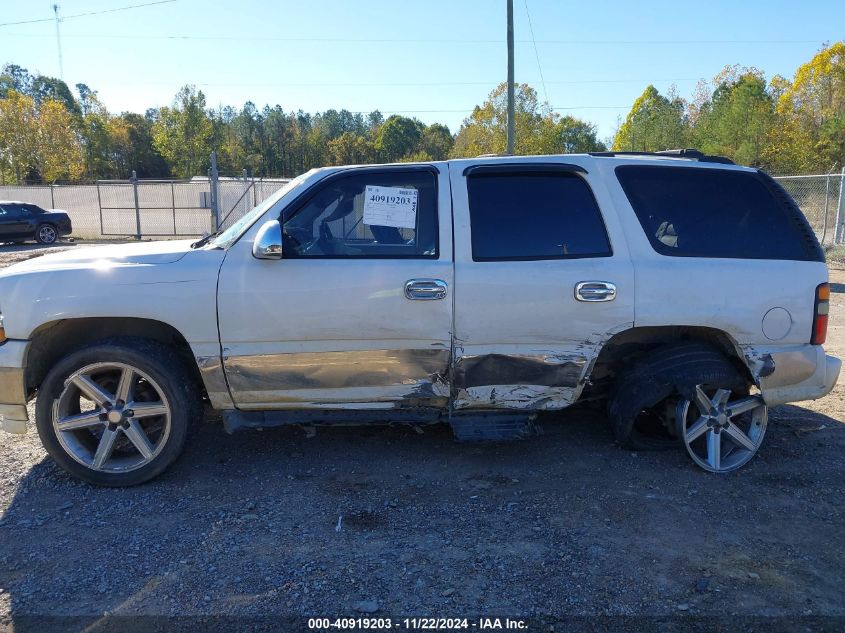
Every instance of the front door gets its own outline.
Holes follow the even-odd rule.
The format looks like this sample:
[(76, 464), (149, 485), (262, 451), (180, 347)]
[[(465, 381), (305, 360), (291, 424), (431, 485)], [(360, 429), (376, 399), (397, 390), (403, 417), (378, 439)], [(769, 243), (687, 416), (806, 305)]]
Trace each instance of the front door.
[(19, 204), (4, 204), (0, 209), (0, 236), (8, 238), (14, 238), (31, 236), (33, 231), (31, 225), (32, 213)]
[(223, 361), (230, 392), (238, 409), (322, 408), (335, 409), (443, 409), (448, 405), (451, 340), (453, 268), (448, 166), (426, 166), (357, 168), (342, 170), (322, 179), (283, 209), (283, 260), (258, 260), (251, 255), (253, 229), (227, 252), (219, 277), (218, 312)]
[(634, 276), (626, 244), (604, 187), (577, 165), (539, 159), (511, 165), (500, 162), (476, 165), (471, 162), (452, 164), (456, 255), (455, 362), (453, 381), (454, 409), (559, 409), (577, 400), (598, 349), (613, 333), (633, 325), (634, 317)]

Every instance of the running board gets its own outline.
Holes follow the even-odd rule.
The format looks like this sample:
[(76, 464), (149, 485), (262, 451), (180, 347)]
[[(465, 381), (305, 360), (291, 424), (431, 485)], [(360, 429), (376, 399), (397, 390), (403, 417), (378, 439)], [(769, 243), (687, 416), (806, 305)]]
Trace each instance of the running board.
[(542, 429), (536, 422), (537, 414), (485, 413), (475, 413), (473, 414), (451, 414), (449, 421), (456, 439), (460, 442), (498, 442), (520, 440), (543, 434)]
[(240, 430), (269, 428), (298, 425), (343, 425), (398, 424), (429, 424), (442, 421), (442, 412), (437, 409), (416, 408), (418, 409), (392, 410), (288, 410), (254, 411), (228, 410), (222, 412), (224, 428), (230, 434)]

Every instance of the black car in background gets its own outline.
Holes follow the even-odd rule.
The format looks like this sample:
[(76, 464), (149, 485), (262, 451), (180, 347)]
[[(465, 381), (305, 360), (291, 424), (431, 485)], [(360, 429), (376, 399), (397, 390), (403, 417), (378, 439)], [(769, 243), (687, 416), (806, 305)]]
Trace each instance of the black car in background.
[(69, 235), (72, 230), (71, 220), (66, 212), (61, 210), (46, 210), (34, 204), (15, 201), (0, 201), (0, 242), (9, 242), (18, 243), (28, 240), (34, 240), (43, 244), (52, 244), (61, 236)]

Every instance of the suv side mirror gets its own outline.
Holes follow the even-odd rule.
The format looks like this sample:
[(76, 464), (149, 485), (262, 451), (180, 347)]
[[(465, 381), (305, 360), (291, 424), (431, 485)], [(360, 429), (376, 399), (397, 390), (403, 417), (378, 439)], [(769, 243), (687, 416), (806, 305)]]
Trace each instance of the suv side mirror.
[(253, 245), (252, 252), (254, 257), (258, 259), (268, 259), (275, 260), (282, 259), (282, 232), (280, 223), (276, 220), (270, 220), (263, 224), (256, 235)]

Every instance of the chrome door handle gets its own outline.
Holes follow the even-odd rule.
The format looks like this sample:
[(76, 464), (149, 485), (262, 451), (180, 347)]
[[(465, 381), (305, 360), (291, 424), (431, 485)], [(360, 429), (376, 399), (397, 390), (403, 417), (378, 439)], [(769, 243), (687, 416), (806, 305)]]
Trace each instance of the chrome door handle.
[(404, 289), (405, 298), (412, 300), (437, 300), (444, 299), (447, 295), (447, 285), (444, 281), (436, 279), (413, 279), (406, 282)]
[(617, 292), (616, 285), (612, 283), (603, 281), (584, 281), (576, 284), (575, 289), (575, 297), (578, 301), (589, 302), (604, 302), (614, 300)]

